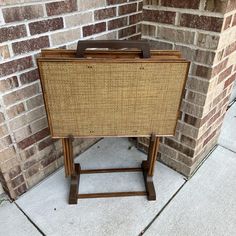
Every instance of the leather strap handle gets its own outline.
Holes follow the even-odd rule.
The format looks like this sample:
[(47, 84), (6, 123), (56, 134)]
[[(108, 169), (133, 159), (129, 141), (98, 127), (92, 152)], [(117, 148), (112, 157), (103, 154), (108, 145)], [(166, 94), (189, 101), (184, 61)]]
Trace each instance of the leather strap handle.
[(142, 51), (142, 55), (141, 58), (150, 58), (150, 47), (148, 42), (143, 41), (123, 40), (86, 40), (84, 41), (79, 41), (77, 45), (77, 49), (76, 56), (78, 58), (82, 58), (84, 57), (84, 53), (87, 48), (107, 48), (112, 49), (131, 48), (136, 48), (141, 50)]

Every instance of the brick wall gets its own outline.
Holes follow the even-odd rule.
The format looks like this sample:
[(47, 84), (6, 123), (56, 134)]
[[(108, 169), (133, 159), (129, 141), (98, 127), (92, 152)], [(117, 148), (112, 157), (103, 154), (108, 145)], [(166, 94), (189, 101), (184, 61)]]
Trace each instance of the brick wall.
[[(143, 9), (142, 38), (149, 40), (153, 48), (162, 49), (173, 49), (180, 50), (185, 58), (192, 62), (184, 96), (181, 108), (181, 117), (178, 122), (176, 134), (174, 138), (164, 138), (161, 143), (159, 157), (161, 161), (187, 176), (190, 176), (209, 151), (216, 143), (229, 100), (233, 82), (236, 76), (236, 0), (194, 0), (190, 1), (168, 0), (145, 0)], [(148, 142), (145, 138), (139, 139), (139, 147), (146, 150)]]
[[(139, 39), (141, 35), (140, 28), (142, 1), (124, 0), (97, 0), (93, 1), (77, 0), (51, 1), (45, 0), (41, 1), (33, 0), (2, 0), (0, 12), (0, 123), (0, 180), (4, 188), (12, 198), (16, 198), (62, 165), (63, 161), (61, 143), (50, 138), (46, 116), (35, 58), (42, 48), (56, 48), (61, 47), (70, 49), (76, 47), (76, 43), (80, 39)], [(76, 154), (84, 150), (95, 142), (95, 139), (78, 139), (74, 142)]]

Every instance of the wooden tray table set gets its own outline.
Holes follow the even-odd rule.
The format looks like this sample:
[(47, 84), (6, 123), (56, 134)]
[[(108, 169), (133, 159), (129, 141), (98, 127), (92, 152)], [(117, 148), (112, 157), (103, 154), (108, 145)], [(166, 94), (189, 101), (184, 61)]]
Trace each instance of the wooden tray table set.
[[(136, 196), (147, 195), (148, 200), (156, 200), (156, 195), (153, 180), (154, 170), (160, 137), (174, 135), (178, 117), (182, 95), (185, 85), (189, 66), (189, 62), (182, 58), (179, 51), (166, 51), (150, 50), (148, 42), (140, 41), (121, 41), (117, 40), (99, 41), (79, 41), (77, 50), (66, 50), (56, 49), (42, 50), (41, 54), (37, 60), (41, 78), (41, 82), (50, 130), (52, 138), (62, 138), (64, 152), (65, 174), (71, 177), (69, 204), (77, 204), (78, 198)], [(90, 138), (92, 137), (150, 137), (149, 149), (146, 161), (142, 162), (140, 167), (128, 168), (98, 169), (81, 169), (80, 164), (74, 163), (72, 143), (74, 138)], [(135, 172), (142, 170), (147, 191), (79, 194), (79, 180), (81, 174), (121, 172)], [(113, 50), (85, 50), (89, 48), (108, 48)], [(117, 50), (126, 48), (130, 50)]]

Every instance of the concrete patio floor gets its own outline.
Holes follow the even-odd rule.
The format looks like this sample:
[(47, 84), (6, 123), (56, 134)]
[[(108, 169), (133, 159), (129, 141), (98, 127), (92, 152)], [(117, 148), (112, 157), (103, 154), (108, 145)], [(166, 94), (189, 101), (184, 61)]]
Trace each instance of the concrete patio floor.
[[(19, 235), (49, 235), (58, 236), (62, 235), (97, 236), (115, 235), (120, 236), (136, 236), (140, 235), (151, 236), (171, 236), (194, 235), (198, 236), (219, 235), (236, 235), (236, 135), (236, 102), (228, 111), (224, 123), (218, 145), (201, 167), (190, 180), (186, 181), (184, 177), (178, 173), (158, 162), (156, 166), (154, 181), (157, 193), (157, 201), (151, 202), (147, 201), (145, 197), (133, 197), (98, 199), (87, 199), (79, 200), (78, 205), (68, 205), (67, 202), (69, 182), (64, 177), (63, 169), (58, 171), (22, 196), (15, 203), (3, 202), (0, 207), (0, 235), (10, 236)], [(110, 138), (102, 140), (77, 158), (75, 162), (80, 162), (83, 168), (91, 168), (137, 166), (146, 156), (131, 145), (127, 139), (118, 139)], [(84, 193), (98, 191), (138, 191), (144, 189), (142, 175), (137, 173), (83, 175), (80, 182), (80, 191)]]

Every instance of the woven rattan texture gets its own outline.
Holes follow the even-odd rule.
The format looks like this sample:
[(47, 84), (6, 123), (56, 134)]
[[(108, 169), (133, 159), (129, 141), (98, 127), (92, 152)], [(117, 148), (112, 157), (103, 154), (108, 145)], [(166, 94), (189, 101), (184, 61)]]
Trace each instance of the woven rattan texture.
[(144, 136), (153, 133), (161, 136), (174, 134), (182, 91), (184, 85), (188, 63), (182, 62), (159, 62), (111, 63), (107, 62), (93, 63), (82, 62), (76, 61), (72, 62), (52, 61), (42, 61), (39, 63), (42, 82), (51, 131), (53, 137), (67, 137), (69, 134), (75, 137), (88, 136)]

